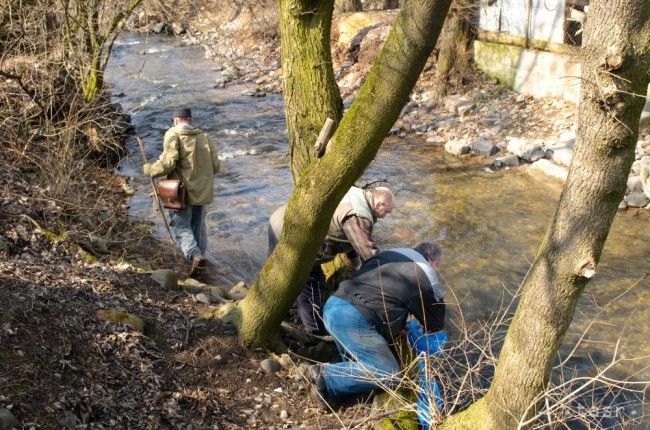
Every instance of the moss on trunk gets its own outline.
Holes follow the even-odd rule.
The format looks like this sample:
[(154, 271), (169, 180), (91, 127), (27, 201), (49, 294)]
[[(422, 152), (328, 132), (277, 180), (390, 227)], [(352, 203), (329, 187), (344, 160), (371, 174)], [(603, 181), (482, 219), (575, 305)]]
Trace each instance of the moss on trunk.
[(647, 0), (617, 1), (595, 0), (591, 4), (585, 35), (582, 84), (578, 123), (577, 142), (571, 167), (556, 211), (527, 278), (524, 282), (522, 296), (502, 347), (491, 388), (485, 397), (465, 411), (450, 418), (441, 429), (515, 429), (535, 413), (540, 394), (546, 389), (553, 361), (574, 314), (578, 299), (596, 269), (612, 222), (625, 192), (627, 178), (633, 161), (638, 134), (639, 117), (644, 105), (644, 98), (632, 94), (645, 94), (650, 76), (650, 4)]
[(314, 160), (315, 156), (313, 147), (321, 128), (328, 117), (338, 123), (342, 115), (343, 107), (339, 90), (335, 80), (331, 56), (330, 41), (331, 23), (334, 4), (334, 0), (328, 0), (316, 3), (305, 0), (280, 0), (281, 53), (284, 81), (285, 113), (287, 124), (289, 142), (291, 150), (291, 166), (294, 182), (297, 182), (301, 172), (305, 165)]
[[(289, 200), (282, 234), (276, 248), (267, 261), (251, 290), (242, 303), (243, 319), (240, 333), (245, 343), (265, 346), (275, 337), (282, 319), (304, 284), (318, 248), (327, 231), (330, 219), (339, 201), (359, 177), (375, 156), (384, 138), (394, 123), (408, 98), (435, 44), (450, 4), (450, 0), (413, 0), (404, 5), (398, 16), (392, 30), (356, 99), (342, 120), (331, 142), (331, 149), (321, 158), (312, 161), (303, 168), (294, 191)], [(301, 99), (285, 94), (286, 112), (297, 113), (302, 105)], [(283, 64), (289, 65), (293, 62), (291, 52), (287, 50), (289, 34), (283, 34)], [(283, 19), (303, 20), (299, 10), (287, 9), (283, 6)], [(333, 91), (324, 80), (312, 88), (320, 93)], [(321, 40), (321, 45), (312, 49), (329, 48), (329, 41)], [(285, 32), (294, 24), (285, 23), (281, 30)], [(286, 66), (285, 77), (293, 70)], [(319, 25), (331, 25), (323, 22)]]

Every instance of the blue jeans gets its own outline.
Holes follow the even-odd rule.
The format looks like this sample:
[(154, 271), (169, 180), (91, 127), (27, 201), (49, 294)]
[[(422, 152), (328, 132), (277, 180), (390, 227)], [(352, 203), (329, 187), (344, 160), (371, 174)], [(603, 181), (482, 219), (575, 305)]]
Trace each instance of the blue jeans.
[(207, 229), (204, 220), (204, 205), (199, 205), (195, 206), (187, 205), (182, 212), (169, 211), (170, 227), (176, 243), (181, 249), (183, 254), (187, 260), (191, 260), (192, 254), (198, 251), (204, 254), (207, 246)]
[(327, 330), (334, 338), (340, 353), (345, 358), (344, 362), (323, 365), (323, 372), (328, 394), (333, 396), (348, 395), (363, 393), (379, 387), (393, 387), (399, 383), (399, 377), (400, 367), (387, 342), (352, 304), (336, 296), (332, 296), (327, 301), (324, 308), (324, 323)]

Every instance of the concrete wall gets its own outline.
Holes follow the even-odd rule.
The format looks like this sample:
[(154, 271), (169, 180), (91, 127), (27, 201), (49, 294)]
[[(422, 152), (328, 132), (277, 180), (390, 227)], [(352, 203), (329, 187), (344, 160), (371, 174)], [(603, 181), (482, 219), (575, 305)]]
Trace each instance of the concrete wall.
[(558, 96), (573, 102), (577, 103), (580, 87), (581, 66), (578, 58), (567, 54), (560, 54), (509, 45), (475, 40), (474, 45), (474, 55), (477, 66), (487, 74), (499, 80), (499, 82), (521, 93), (537, 97), (550, 96)]
[[(480, 29), (496, 32), (503, 32), (530, 39), (558, 43), (564, 43), (565, 0), (526, 0), (499, 0), (493, 1), (481, 0), (480, 6), (479, 25)], [(530, 16), (530, 24), (528, 21)]]

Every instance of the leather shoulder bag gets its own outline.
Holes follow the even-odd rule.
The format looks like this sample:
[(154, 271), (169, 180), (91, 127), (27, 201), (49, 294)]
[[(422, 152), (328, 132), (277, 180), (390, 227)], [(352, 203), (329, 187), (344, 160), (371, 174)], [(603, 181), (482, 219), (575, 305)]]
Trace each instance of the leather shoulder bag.
[(179, 167), (181, 155), (181, 150), (182, 146), (178, 135), (176, 133), (179, 156), (179, 160), (175, 170), (176, 172), (177, 178), (168, 178), (159, 181), (157, 185), (157, 193), (163, 207), (179, 212), (183, 211), (185, 207), (186, 197), (186, 192), (185, 187), (181, 179), (181, 173)]

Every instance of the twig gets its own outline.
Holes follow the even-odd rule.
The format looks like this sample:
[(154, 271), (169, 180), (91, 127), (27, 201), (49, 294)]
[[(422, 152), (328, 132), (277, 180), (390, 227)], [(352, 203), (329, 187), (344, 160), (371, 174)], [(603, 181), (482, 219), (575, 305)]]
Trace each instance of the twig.
[(336, 129), (335, 122), (330, 118), (326, 118), (325, 122), (314, 145), (315, 151), (318, 158), (322, 157), (326, 151), (331, 137)]
[[(378, 420), (394, 414), (404, 409), (402, 408), (395, 408), (373, 416), (354, 420), (345, 425), (340, 423), (332, 424), (327, 424), (315, 426), (307, 427), (303, 430), (317, 430), (330, 429), (328, 430), (353, 427), (362, 424), (372, 421)], [(415, 404), (411, 405), (415, 407)]]
[[(178, 255), (176, 251), (176, 246), (169, 224), (163, 208), (160, 202), (158, 195), (157, 189), (155, 185), (152, 177), (147, 175), (149, 177), (151, 185), (159, 211), (163, 219), (164, 224), (169, 236), (174, 252), (175, 257), (178, 259)], [(139, 145), (142, 155), (144, 163), (147, 163), (146, 155), (142, 141), (140, 137), (136, 136), (137, 141)]]

